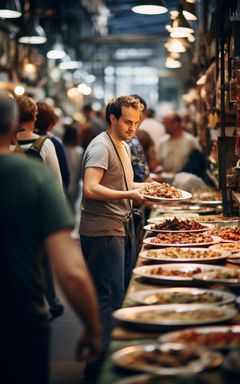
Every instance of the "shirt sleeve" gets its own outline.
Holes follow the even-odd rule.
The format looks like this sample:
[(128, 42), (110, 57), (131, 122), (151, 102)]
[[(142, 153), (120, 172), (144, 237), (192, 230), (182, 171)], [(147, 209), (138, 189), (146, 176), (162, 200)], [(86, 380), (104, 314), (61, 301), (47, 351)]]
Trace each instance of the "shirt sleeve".
[(104, 170), (108, 170), (109, 162), (109, 151), (106, 145), (98, 143), (95, 145), (93, 145), (87, 149), (84, 155), (83, 162), (83, 169), (90, 168), (90, 167), (99, 168), (103, 168)]

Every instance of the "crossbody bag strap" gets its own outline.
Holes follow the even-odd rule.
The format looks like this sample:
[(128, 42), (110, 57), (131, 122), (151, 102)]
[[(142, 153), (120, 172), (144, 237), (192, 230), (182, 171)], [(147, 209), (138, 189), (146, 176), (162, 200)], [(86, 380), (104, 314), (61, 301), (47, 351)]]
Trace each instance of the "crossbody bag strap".
[[(109, 136), (109, 137), (111, 141), (118, 158), (120, 162), (124, 177), (125, 184), (127, 192), (129, 190), (127, 182), (126, 175), (122, 161), (118, 151), (114, 142), (108, 132), (105, 133)], [(130, 202), (128, 198), (127, 200), (128, 200), (130, 210), (132, 210), (132, 207)]]

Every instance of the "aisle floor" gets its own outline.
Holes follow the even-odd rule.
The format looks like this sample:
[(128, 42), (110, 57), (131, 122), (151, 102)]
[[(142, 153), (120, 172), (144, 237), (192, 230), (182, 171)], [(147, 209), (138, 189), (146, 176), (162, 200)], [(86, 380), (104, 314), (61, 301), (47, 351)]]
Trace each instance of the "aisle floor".
[(82, 325), (67, 303), (60, 290), (57, 287), (58, 296), (64, 304), (65, 310), (63, 315), (50, 321), (52, 332), (51, 351), (50, 384), (80, 384), (83, 379), (83, 373), (84, 365), (76, 361), (74, 357), (76, 344), (83, 329)]

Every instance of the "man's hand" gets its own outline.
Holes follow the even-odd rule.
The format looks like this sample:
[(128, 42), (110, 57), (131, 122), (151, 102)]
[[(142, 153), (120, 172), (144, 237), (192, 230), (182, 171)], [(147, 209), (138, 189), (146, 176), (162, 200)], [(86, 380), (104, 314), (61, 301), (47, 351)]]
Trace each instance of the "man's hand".
[(91, 362), (95, 361), (100, 355), (102, 342), (101, 341), (101, 335), (97, 336), (92, 334), (84, 333), (84, 334), (78, 342), (76, 349), (76, 359), (80, 361), (84, 361)]

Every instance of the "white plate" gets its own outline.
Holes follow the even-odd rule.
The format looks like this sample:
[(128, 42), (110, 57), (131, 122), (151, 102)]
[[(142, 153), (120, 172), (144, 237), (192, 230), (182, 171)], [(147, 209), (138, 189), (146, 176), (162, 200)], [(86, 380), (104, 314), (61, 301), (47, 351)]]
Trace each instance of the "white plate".
[(134, 268), (133, 271), (134, 274), (139, 277), (144, 278), (155, 283), (167, 283), (167, 284), (171, 283), (171, 285), (176, 284), (185, 284), (189, 285), (196, 284), (193, 279), (193, 277), (186, 276), (182, 276), (168, 275), (170, 276), (162, 275), (157, 275), (149, 273), (152, 270), (156, 270), (160, 267), (168, 271), (176, 271), (174, 270), (185, 272), (189, 272), (193, 271), (198, 268), (200, 268), (202, 272), (206, 272), (217, 269), (221, 269), (224, 268), (220, 266), (191, 263), (187, 263), (177, 264), (171, 263), (169, 264), (161, 264), (160, 266), (155, 264), (153, 265), (142, 266)]
[(221, 243), (210, 246), (209, 249), (218, 250), (224, 250), (232, 253), (236, 253), (240, 252), (240, 242), (222, 242), (222, 238), (221, 241)]
[(217, 209), (217, 207), (207, 207), (209, 206), (204, 207), (199, 205), (189, 205), (181, 206), (183, 205), (175, 206), (165, 206), (161, 205), (156, 208), (156, 212), (160, 214), (161, 213), (168, 213), (166, 214), (174, 213), (175, 215), (179, 213), (192, 213), (206, 214), (215, 213)]
[[(207, 270), (203, 272), (198, 274), (195, 274), (193, 277), (194, 280), (212, 283), (220, 283), (234, 285), (240, 286), (240, 270), (239, 273), (239, 277), (234, 278), (220, 278), (216, 277), (216, 272), (214, 271), (207, 271)], [(227, 272), (234, 272), (237, 270), (229, 267), (219, 267), (222, 268), (222, 272), (226, 271)]]
[(188, 219), (198, 219), (198, 221), (200, 221), (199, 219), (201, 216), (197, 214), (193, 213), (182, 213), (178, 214), (180, 213), (175, 214), (173, 213), (171, 214), (170, 212), (169, 216), (168, 216), (164, 214), (160, 216), (162, 217), (156, 217), (150, 218), (146, 221), (150, 224), (159, 224), (164, 222), (165, 220), (170, 219), (172, 220), (175, 216), (176, 217), (180, 220), (187, 218)]
[(191, 203), (194, 203), (200, 205), (220, 205), (222, 204), (222, 200), (201, 200), (203, 201), (199, 200), (192, 200)]
[(150, 245), (154, 247), (194, 247), (203, 246), (207, 246), (221, 242), (221, 238), (220, 238), (216, 236), (211, 236), (212, 240), (212, 242), (200, 243), (154, 243), (150, 240), (156, 237), (149, 237), (143, 240), (143, 243), (146, 244)]
[(133, 375), (114, 381), (114, 384), (155, 384), (153, 383), (157, 384), (157, 380), (159, 380), (151, 374), (140, 374), (136, 375)]
[[(117, 320), (130, 325), (141, 326), (150, 326), (155, 329), (155, 328), (183, 326), (210, 324), (216, 323), (228, 320), (234, 317), (237, 313), (237, 309), (230, 306), (222, 306), (199, 304), (167, 304), (165, 305), (155, 305), (131, 307), (118, 309), (119, 310), (113, 312), (113, 317)], [(197, 314), (194, 317), (195, 311), (200, 311), (201, 315), (198, 319)], [(143, 318), (138, 318), (142, 314), (148, 317)], [(204, 313), (206, 310), (211, 315)], [(206, 318), (202, 316), (206, 314)], [(160, 318), (156, 318), (158, 314)], [(177, 316), (182, 318), (176, 318)]]
[[(196, 327), (188, 329), (166, 333), (159, 337), (158, 341), (161, 343), (178, 342), (183, 343), (187, 343), (187, 345), (197, 345), (201, 346), (203, 344), (209, 348), (218, 349), (226, 349), (230, 348), (235, 345), (236, 346), (240, 346), (240, 325), (230, 325), (228, 326), (214, 326)], [(229, 332), (234, 334), (238, 335), (239, 342), (234, 344), (234, 336), (229, 339)], [(211, 335), (213, 337), (209, 337), (207, 342), (204, 337), (206, 336)], [(222, 343), (220, 338), (220, 336), (222, 337)], [(225, 335), (225, 343), (224, 340), (224, 333)], [(197, 337), (199, 334), (199, 340)], [(184, 337), (181, 340), (180, 337)]]
[[(225, 259), (231, 255), (229, 252), (223, 251), (219, 251), (215, 250), (217, 252), (215, 257), (210, 257), (199, 258), (195, 257), (189, 258), (176, 258), (164, 257), (164, 254), (166, 254), (169, 248), (164, 248), (166, 249), (160, 249), (148, 250), (140, 252), (139, 256), (145, 259), (150, 260), (156, 263), (167, 262), (181, 262), (179, 263), (186, 262), (208, 262), (221, 260)], [(184, 251), (188, 251), (192, 252), (196, 251), (201, 252), (203, 253), (208, 252), (209, 248), (178, 248), (180, 247), (174, 249), (178, 250), (181, 249)], [(152, 256), (147, 254), (150, 252), (155, 252), (157, 255), (157, 257)]]
[[(174, 287), (176, 288), (158, 288), (154, 289), (135, 292), (129, 294), (129, 298), (137, 304), (151, 305), (170, 304), (166, 302), (164, 304), (164, 299), (168, 300), (172, 300), (172, 304), (190, 304), (194, 303), (222, 305), (228, 304), (234, 302), (237, 297), (231, 293), (225, 292), (226, 291), (204, 289), (192, 288)], [(204, 297), (208, 294), (212, 301), (205, 301), (199, 302), (200, 296)], [(159, 302), (157, 295), (162, 295), (162, 302)], [(194, 302), (190, 300), (196, 300)]]
[(186, 191), (180, 190), (182, 194), (182, 197), (177, 198), (173, 198), (155, 197), (143, 194), (143, 197), (148, 200), (155, 202), (168, 202), (177, 201), (181, 201), (185, 200), (190, 199), (192, 198), (192, 194)]
[(160, 233), (183, 233), (181, 232), (188, 233), (194, 233), (207, 231), (214, 228), (214, 225), (212, 224), (201, 224), (205, 226), (205, 228), (192, 230), (180, 229), (182, 230), (170, 230), (172, 229), (164, 230), (151, 228), (153, 227), (153, 224), (149, 224), (143, 227), (143, 228), (148, 231)]
[[(122, 348), (115, 352), (111, 356), (113, 363), (119, 367), (130, 370), (152, 373), (158, 376), (164, 375), (165, 376), (186, 376), (199, 373), (208, 368), (213, 368), (218, 366), (223, 362), (223, 358), (221, 354), (217, 352), (210, 351), (206, 348), (202, 347), (197, 350), (193, 347), (189, 347), (177, 343), (171, 344), (163, 344), (165, 345), (157, 344), (133, 345)], [(182, 360), (177, 367), (170, 367), (157, 364), (151, 364), (150, 360), (139, 360), (141, 353), (145, 355), (155, 353), (164, 356), (167, 352), (167, 358), (172, 355), (176, 358), (177, 354), (182, 350), (184, 355), (189, 352), (192, 353), (195, 358), (184, 364), (183, 364)]]

